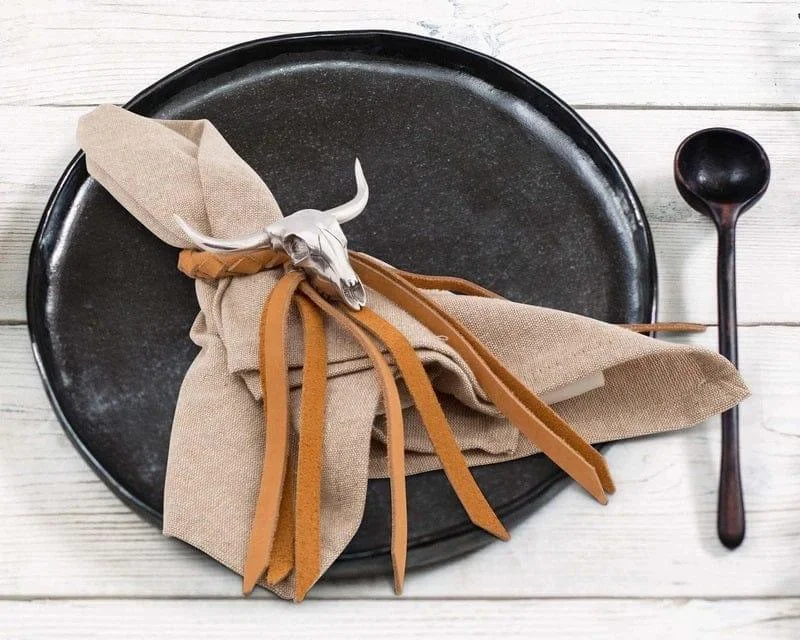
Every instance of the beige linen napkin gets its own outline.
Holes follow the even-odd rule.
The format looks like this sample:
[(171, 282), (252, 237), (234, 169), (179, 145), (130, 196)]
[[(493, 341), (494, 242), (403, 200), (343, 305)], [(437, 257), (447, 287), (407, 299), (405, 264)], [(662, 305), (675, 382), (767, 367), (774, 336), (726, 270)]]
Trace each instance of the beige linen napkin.
[[(478, 337), (512, 373), (540, 395), (603, 373), (604, 386), (553, 405), (581, 436), (591, 442), (609, 441), (690, 426), (737, 404), (749, 394), (733, 365), (717, 354), (701, 348), (661, 342), (586, 317), (504, 300), (431, 292), (430, 296)], [(282, 272), (264, 271), (251, 276), (195, 283), (200, 309), (190, 337), (202, 349), (185, 375), (174, 417), (165, 490), (164, 533), (184, 540), (241, 574), (264, 456), (264, 428), (258, 372), (258, 328), (263, 302)], [(169, 121), (148, 119), (106, 104), (81, 118), (77, 137), (86, 154), (89, 172), (133, 215), (164, 242), (183, 248), (192, 246), (173, 219), (175, 213), (204, 233), (226, 239), (251, 233), (282, 216), (269, 189), (208, 121)], [(332, 323), (326, 323), (330, 366), (325, 428), (321, 517), (321, 573), (340, 555), (361, 522), (368, 478), (386, 475), (379, 384), (360, 346)], [(471, 465), (494, 463), (538, 452), (488, 401), (466, 364), (445, 342), (374, 291), (368, 291), (369, 306), (407, 335), (433, 380), (461, 448)], [(416, 412), (406, 399), (406, 472), (417, 473), (440, 467)], [(302, 347), (298, 316), (290, 317), (288, 348), (292, 414), (297, 415)], [(291, 576), (273, 588), (281, 597), (292, 597), (294, 588)]]

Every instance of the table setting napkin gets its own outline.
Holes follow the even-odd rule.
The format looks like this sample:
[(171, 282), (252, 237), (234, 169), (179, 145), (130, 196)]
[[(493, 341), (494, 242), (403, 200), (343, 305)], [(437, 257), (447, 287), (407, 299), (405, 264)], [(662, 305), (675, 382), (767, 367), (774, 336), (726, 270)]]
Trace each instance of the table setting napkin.
[[(582, 439), (590, 443), (607, 442), (690, 427), (741, 402), (749, 393), (735, 368), (716, 352), (693, 346), (660, 341), (624, 328), (570, 313), (506, 300), (433, 289), (424, 294), (475, 336), (526, 387), (543, 399)], [(242, 277), (195, 279), (199, 312), (189, 334), (200, 350), (183, 381), (173, 421), (164, 498), (164, 534), (184, 540), (240, 574), (244, 572), (265, 454), (263, 394), (259, 369), (260, 319), (264, 304), (285, 272), (281, 269), (264, 269)], [(176, 215), (201, 232), (221, 239), (243, 236), (282, 218), (283, 213), (264, 180), (236, 154), (209, 120), (175, 121), (148, 118), (105, 104), (82, 117), (77, 130), (90, 175), (160, 240), (181, 250), (195, 247), (176, 220)], [(372, 362), (356, 339), (334, 322), (324, 323), (327, 369), (319, 511), (319, 570), (312, 585), (340, 555), (361, 523), (368, 479), (387, 477), (386, 412)], [(458, 446), (470, 467), (527, 457), (541, 450), (496, 408), (464, 358), (450, 343), (384, 295), (368, 286), (368, 308), (398, 329), (411, 344), (432, 383)], [(414, 474), (442, 468), (408, 388), (399, 383), (403, 414), (405, 474)], [(303, 330), (299, 311), (290, 310), (286, 338), (291, 425), (289, 456), (296, 458), (304, 363)], [(298, 598), (293, 572), (276, 582), (259, 581), (283, 598)], [(132, 265), (131, 278), (139, 268), (147, 265)]]

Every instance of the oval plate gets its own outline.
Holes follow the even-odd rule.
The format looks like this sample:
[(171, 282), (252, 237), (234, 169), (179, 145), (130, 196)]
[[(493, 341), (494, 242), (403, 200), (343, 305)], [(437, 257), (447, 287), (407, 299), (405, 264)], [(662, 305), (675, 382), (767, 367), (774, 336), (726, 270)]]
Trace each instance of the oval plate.
[[(137, 114), (168, 119), (210, 119), (235, 149), (262, 176), (285, 211), (340, 202), (350, 197), (352, 161), (357, 154), (370, 176), (371, 201), (366, 212), (346, 227), (350, 246), (400, 267), (424, 273), (456, 275), (471, 279), (514, 300), (567, 310), (613, 322), (649, 322), (654, 314), (656, 271), (650, 233), (640, 204), (621, 166), (599, 137), (568, 106), (542, 86), (500, 61), (455, 45), (412, 35), (372, 31), (298, 34), (247, 42), (204, 57), (160, 80), (125, 105)], [(82, 153), (67, 168), (49, 201), (32, 247), (26, 301), (34, 353), (54, 410), (74, 444), (108, 486), (132, 509), (159, 524), (171, 421), (181, 380), (197, 351), (187, 334), (198, 309), (191, 281), (176, 271), (177, 250), (158, 241), (88, 176)], [(409, 567), (445, 560), (483, 545), (493, 539), (470, 524), (441, 471), (408, 477)], [(542, 455), (473, 469), (476, 480), (507, 525), (529, 514), (563, 475)], [(361, 529), (327, 575), (352, 576), (391, 570), (388, 482), (371, 480)]]

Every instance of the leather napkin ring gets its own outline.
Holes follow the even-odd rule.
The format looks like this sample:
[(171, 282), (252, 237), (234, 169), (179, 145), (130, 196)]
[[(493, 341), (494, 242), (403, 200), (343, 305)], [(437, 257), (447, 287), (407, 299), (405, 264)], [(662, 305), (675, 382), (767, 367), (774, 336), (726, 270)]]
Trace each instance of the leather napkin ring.
[[(402, 591), (406, 566), (407, 526), (405, 483), (405, 446), (402, 407), (393, 369), (382, 353), (385, 347), (408, 390), (444, 471), (472, 523), (504, 541), (510, 536), (475, 482), (423, 366), (410, 342), (397, 328), (367, 307), (357, 312), (323, 298), (307, 281), (302, 271), (288, 270), (269, 294), (262, 311), (259, 338), (259, 368), (265, 416), (265, 450), (260, 484), (243, 573), (243, 592), (248, 595), (265, 574), (268, 584), (276, 584), (295, 571), (295, 600), (301, 601), (320, 575), (320, 509), (327, 372), (327, 349), (323, 319), (327, 317), (355, 338), (371, 360), (381, 388), (386, 418), (386, 437), (392, 525), (391, 553), (396, 594)], [(421, 291), (428, 288), (484, 297), (500, 297), (483, 287), (459, 278), (428, 276), (393, 269), (365, 254), (350, 251), (350, 262), (363, 283), (399, 306), (447, 343), (462, 357), (493, 404), (526, 437), (597, 500), (604, 505), (615, 487), (604, 458), (534, 393), (499, 362), (471, 332)], [(287, 257), (268, 249), (236, 254), (216, 254), (188, 249), (180, 252), (178, 269), (192, 278), (212, 279), (248, 275), (285, 265)], [(303, 330), (304, 352), (296, 464), (290, 460), (289, 390), (286, 351), (287, 319), (291, 304), (298, 306)], [(638, 332), (667, 331), (703, 331), (705, 326), (686, 323), (621, 325)]]

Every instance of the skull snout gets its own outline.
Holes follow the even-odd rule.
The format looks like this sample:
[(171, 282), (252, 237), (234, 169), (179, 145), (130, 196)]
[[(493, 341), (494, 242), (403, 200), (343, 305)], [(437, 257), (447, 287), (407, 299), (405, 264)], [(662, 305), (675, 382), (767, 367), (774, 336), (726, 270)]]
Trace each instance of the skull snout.
[(366, 303), (366, 293), (362, 283), (354, 273), (353, 279), (340, 279), (339, 286), (342, 297), (348, 306), (356, 310), (363, 308)]

